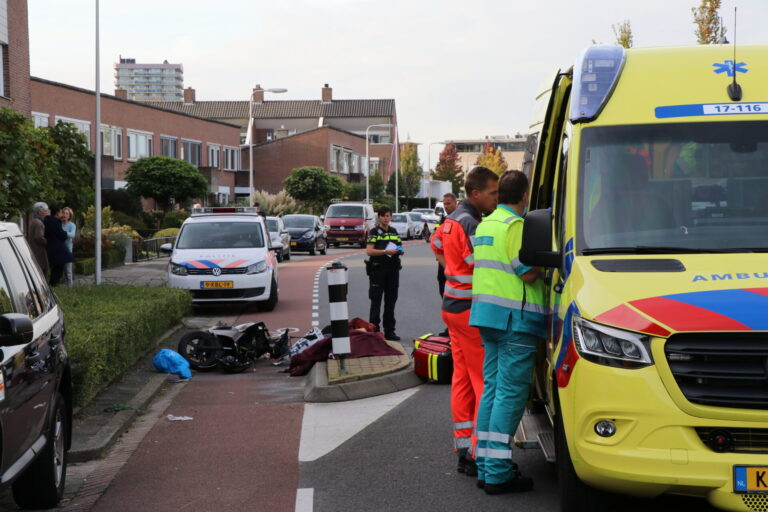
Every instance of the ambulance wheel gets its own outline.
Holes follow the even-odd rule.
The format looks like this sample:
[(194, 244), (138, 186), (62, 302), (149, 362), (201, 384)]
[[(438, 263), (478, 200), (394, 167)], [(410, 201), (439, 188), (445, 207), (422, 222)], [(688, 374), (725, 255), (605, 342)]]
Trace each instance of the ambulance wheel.
[(560, 512), (595, 512), (604, 510), (606, 493), (590, 487), (582, 482), (575, 471), (569, 452), (565, 435), (562, 414), (558, 405), (555, 427), (556, 463), (559, 485)]
[(270, 289), (270, 294), (268, 300), (263, 302), (259, 302), (259, 309), (266, 312), (273, 311), (276, 306), (278, 302), (278, 288), (277, 283), (273, 275), (271, 282)]

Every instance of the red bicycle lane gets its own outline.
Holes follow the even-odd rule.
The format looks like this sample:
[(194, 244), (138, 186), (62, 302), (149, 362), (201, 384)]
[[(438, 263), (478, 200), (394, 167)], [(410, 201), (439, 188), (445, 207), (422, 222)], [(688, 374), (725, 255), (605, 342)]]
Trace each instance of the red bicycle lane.
[[(187, 421), (170, 421), (164, 416), (154, 425), (93, 507), (94, 511), (177, 510), (247, 510), (294, 511), (299, 472), (298, 454), (303, 413), (303, 379), (290, 377), (263, 359), (250, 370), (234, 375), (217, 372), (196, 373), (164, 413), (179, 417), (192, 417)], [(275, 310), (269, 313), (234, 307), (229, 316), (225, 313), (215, 318), (232, 323), (263, 321), (271, 331), (281, 327), (297, 327), (302, 334), (311, 326), (312, 296), (315, 274), (320, 266), (337, 257), (349, 254), (345, 252), (328, 257), (286, 263), (279, 269), (280, 299)]]

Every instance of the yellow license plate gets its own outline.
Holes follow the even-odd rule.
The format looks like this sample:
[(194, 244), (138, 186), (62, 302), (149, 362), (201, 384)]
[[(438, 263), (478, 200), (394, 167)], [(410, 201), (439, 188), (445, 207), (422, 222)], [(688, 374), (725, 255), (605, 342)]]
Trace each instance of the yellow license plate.
[(768, 493), (768, 466), (734, 466), (734, 492), (739, 493)]
[(297, 242), (291, 242), (290, 245), (292, 246), (296, 246), (297, 244)]
[(201, 288), (206, 289), (233, 288), (233, 281), (202, 281), (201, 284)]
[(348, 237), (337, 237), (336, 240), (341, 241), (348, 241)]

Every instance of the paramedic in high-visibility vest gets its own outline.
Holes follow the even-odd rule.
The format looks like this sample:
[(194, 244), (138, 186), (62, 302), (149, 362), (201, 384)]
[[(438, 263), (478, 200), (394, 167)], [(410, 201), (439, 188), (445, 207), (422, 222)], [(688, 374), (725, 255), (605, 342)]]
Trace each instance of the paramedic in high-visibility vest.
[(446, 279), (442, 308), (442, 317), (450, 334), (454, 367), (451, 391), (451, 407), (453, 419), (454, 448), (458, 455), (457, 471), (474, 477), (478, 472), (472, 456), (473, 434), (477, 412), (483, 388), (483, 351), (482, 342), (478, 329), (469, 325), (469, 318), (472, 298), (473, 250), (472, 238), (483, 214), (491, 213), (497, 205), (498, 176), (492, 171), (484, 167), (475, 167), (467, 175), (464, 186), (466, 197), (441, 226), (440, 247), (436, 246), (434, 236), (432, 242), (432, 248), (440, 264), (444, 267)]
[(476, 422), (477, 447), (475, 452), (478, 469), (478, 487), (484, 487), (486, 494), (529, 491), (533, 486), (532, 479), (521, 475), (512, 459), (514, 436), (528, 400), (538, 343), (546, 334), (547, 319), (544, 299), (545, 287), (540, 269), (523, 265), (518, 259), (522, 241), (523, 217), (528, 201), (528, 180), (521, 171), (508, 171), (499, 179), (499, 204), (495, 211), (483, 220), (477, 228), (474, 239), (474, 268), (470, 325), (479, 328), (485, 351), (483, 374), (485, 385)]

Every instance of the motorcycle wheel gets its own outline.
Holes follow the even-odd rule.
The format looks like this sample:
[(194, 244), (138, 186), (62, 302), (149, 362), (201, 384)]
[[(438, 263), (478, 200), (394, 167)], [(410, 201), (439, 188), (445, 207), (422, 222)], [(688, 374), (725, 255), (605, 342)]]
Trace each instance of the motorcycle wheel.
[(210, 370), (216, 368), (223, 353), (221, 345), (216, 336), (206, 332), (200, 331), (194, 331), (183, 336), (179, 342), (178, 347), (178, 351), (189, 363), (192, 368), (196, 370)]

